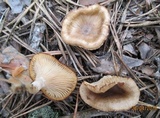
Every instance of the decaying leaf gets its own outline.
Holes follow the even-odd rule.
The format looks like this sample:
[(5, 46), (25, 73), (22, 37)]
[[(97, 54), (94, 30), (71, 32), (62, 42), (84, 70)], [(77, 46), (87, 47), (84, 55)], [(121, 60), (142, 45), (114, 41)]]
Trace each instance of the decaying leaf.
[(153, 74), (155, 71), (156, 70), (152, 68), (148, 65), (145, 65), (141, 67), (141, 69), (142, 73), (143, 73), (149, 76), (153, 75)]
[(64, 58), (64, 56), (61, 56), (59, 59), (60, 62), (66, 65), (71, 66), (73, 62), (71, 60), (67, 54), (66, 57), (67, 59)]
[[(98, 67), (91, 67), (93, 66), (89, 67), (94, 71), (98, 73), (109, 74), (116, 74), (121, 69), (121, 65), (117, 62), (119, 61), (117, 61), (113, 63), (113, 60), (108, 58), (108, 55), (107, 55), (103, 57), (99, 57), (98, 59), (99, 61), (99, 65), (96, 66)], [(143, 64), (143, 60), (137, 59), (124, 55), (122, 56), (123, 58), (123, 62), (131, 68), (135, 67), (140, 66)]]
[(129, 29), (131, 30), (127, 30), (126, 35), (126, 39), (130, 39), (133, 38), (133, 33), (134, 35), (135, 31), (134, 29)]
[(4, 0), (4, 2), (5, 2), (11, 7), (12, 13), (18, 13), (22, 12), (23, 8), (25, 5), (29, 6), (31, 2), (31, 0)]
[(99, 66), (98, 64), (97, 67), (91, 67), (92, 70), (98, 73), (109, 74), (115, 74), (117, 70), (118, 72), (120, 69), (120, 65), (118, 64), (116, 64), (116, 70), (115, 72), (115, 68), (112, 60), (107, 58), (108, 57), (100, 57), (98, 58), (99, 62)]
[(123, 49), (125, 50), (123, 51), (126, 51), (132, 54), (137, 55), (137, 54), (134, 48), (131, 44), (126, 44), (128, 45), (124, 45)]
[(126, 65), (128, 65), (129, 69), (130, 68), (136, 67), (142, 65), (144, 61), (139, 59), (137, 59), (127, 56), (123, 55), (123, 60)]
[(146, 59), (148, 57), (152, 54), (152, 48), (145, 43), (141, 43), (138, 47), (140, 54), (140, 55), (142, 59)]
[(154, 35), (149, 33), (150, 34), (146, 34), (145, 37), (149, 40), (153, 39)]

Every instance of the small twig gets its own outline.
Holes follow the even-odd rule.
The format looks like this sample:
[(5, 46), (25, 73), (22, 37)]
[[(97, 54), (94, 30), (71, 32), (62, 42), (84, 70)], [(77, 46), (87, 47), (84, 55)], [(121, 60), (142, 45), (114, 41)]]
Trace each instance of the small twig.
[(45, 15), (46, 15), (50, 22), (52, 22), (52, 23), (55, 27), (56, 28), (59, 30), (60, 30), (60, 28), (52, 18), (44, 6), (43, 8), (40, 3), (39, 5), (38, 1), (37, 3), (36, 1), (37, 6), (42, 10)]
[(48, 52), (48, 50), (41, 42), (40, 44), (41, 48), (46, 52)]
[[(122, 22), (124, 22), (126, 19), (127, 15), (127, 11), (129, 7), (131, 0), (129, 0), (125, 8), (125, 9), (122, 14), (121, 21)], [(123, 27), (123, 24), (120, 24), (118, 28), (117, 33), (120, 33)]]
[(60, 40), (58, 36), (56, 34), (56, 37), (60, 51), (62, 52), (62, 56), (63, 55), (65, 60), (67, 60), (66, 54), (64, 53), (64, 49)]
[(4, 26), (4, 23), (8, 14), (9, 10), (9, 7), (8, 10), (7, 8), (1, 17), (0, 20), (0, 33), (1, 33)]
[(7, 40), (6, 38), (6, 43), (3, 44), (6, 45), (6, 44), (10, 38), (10, 37), (13, 32), (15, 28), (22, 18), (22, 16), (23, 18), (25, 14), (26, 15), (29, 10), (29, 9), (33, 7), (35, 3), (35, 1), (33, 1), (33, 3), (21, 14), (20, 14), (12, 28), (9, 35), (8, 36)]
[[(12, 33), (13, 37), (11, 35), (10, 38), (11, 36), (13, 40), (17, 42), (17, 43), (21, 45), (30, 51), (34, 53), (37, 53), (37, 51), (33, 49), (26, 43), (20, 39), (17, 35), (13, 34)], [(10, 34), (3, 30), (2, 32), (5, 34), (9, 36)], [(5, 27), (7, 30), (8, 31), (11, 33), (11, 30), (6, 27)]]
[(103, 2), (99, 4), (105, 6), (111, 4), (112, 2), (116, 2), (118, 0), (107, 0), (106, 2), (106, 0)]
[(17, 115), (28, 110), (33, 108), (35, 106), (41, 103), (45, 98), (41, 100), (40, 100), (37, 102), (28, 107), (21, 111), (13, 115)]
[(156, 86), (154, 84), (150, 84), (152, 85), (149, 85), (145, 87), (140, 88), (140, 91), (142, 91), (149, 88), (154, 87)]
[(29, 99), (28, 103), (26, 100), (27, 103), (26, 104), (20, 112), (21, 112), (25, 111), (27, 106), (29, 106), (29, 105), (35, 96), (35, 94), (33, 94), (30, 100), (29, 97), (26, 99)]
[[(31, 40), (33, 31), (35, 24), (36, 19), (38, 15), (40, 8), (39, 7), (37, 8), (32, 21), (31, 26), (29, 38), (29, 40)], [(44, 0), (43, 0), (43, 2), (40, 3), (41, 6), (44, 1)]]
[(142, 86), (146, 86), (146, 84), (141, 81), (132, 71), (123, 61), (119, 55), (115, 52), (114, 53), (118, 58), (123, 65), (134, 78), (136, 80), (140, 82)]
[(118, 37), (117, 34), (115, 27), (111, 24), (110, 28), (113, 36), (114, 38), (114, 40), (117, 46), (119, 54), (122, 55), (122, 46)]
[(138, 102), (139, 105), (143, 105), (149, 107), (158, 108), (156, 109), (160, 110), (160, 107), (159, 106), (155, 106), (151, 104), (146, 103), (141, 101)]
[(78, 106), (78, 104), (79, 100), (78, 102), (79, 98), (79, 93), (77, 93), (76, 104), (74, 112), (73, 118), (77, 118), (76, 117)]
[(131, 20), (138, 19), (140, 17), (142, 17), (152, 13), (159, 7), (160, 7), (160, 4), (158, 5), (149, 11), (141, 15), (135, 17), (129, 18), (131, 19), (126, 20), (126, 22), (133, 21)]
[(132, 27), (143, 27), (151, 25), (159, 24), (160, 22), (160, 20), (156, 20), (158, 21), (145, 21), (141, 23), (135, 24), (133, 24), (129, 22), (128, 23), (126, 22), (125, 21), (124, 26), (125, 26), (129, 27), (127, 26)]
[(84, 7), (84, 6), (76, 3), (70, 0), (66, 0), (67, 2), (76, 6), (83, 7)]
[(14, 95), (13, 92), (12, 94), (8, 94), (10, 95), (6, 102), (0, 111), (1, 113), (3, 111), (11, 99)]
[(13, 93), (11, 92), (4, 98), (2, 99), (4, 100), (0, 101), (0, 104), (10, 97)]
[(98, 78), (102, 75), (92, 75), (88, 76), (82, 76), (78, 77), (78, 81), (80, 81), (91, 78)]
[[(73, 63), (74, 61), (76, 66), (78, 66), (87, 76), (87, 74), (79, 62), (77, 58), (71, 48), (69, 46), (67, 47), (68, 51), (68, 54), (69, 52), (71, 56), (69, 56), (73, 58)], [(78, 74), (83, 75), (81, 73)], [(79, 69), (78, 71), (80, 72)], [(77, 69), (78, 69), (78, 68), (77, 67)]]

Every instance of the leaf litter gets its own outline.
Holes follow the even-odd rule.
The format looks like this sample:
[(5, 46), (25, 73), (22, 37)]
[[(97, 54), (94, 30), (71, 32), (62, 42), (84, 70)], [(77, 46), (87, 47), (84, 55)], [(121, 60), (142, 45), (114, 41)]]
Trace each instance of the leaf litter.
[(12, 13), (14, 14), (22, 12), (23, 8), (25, 5), (29, 6), (31, 2), (31, 0), (4, 0), (4, 2), (6, 2), (11, 8)]
[[(13, 118), (22, 117), (27, 117), (30, 112), (48, 105), (57, 113), (57, 112), (63, 117), (80, 117), (78, 118), (99, 117), (159, 117), (160, 104), (158, 100), (160, 95), (160, 50), (160, 40), (158, 24), (160, 23), (159, 18), (160, 1), (152, 0), (141, 1), (137, 0), (131, 1), (101, 0), (90, 0), (86, 1), (82, 0), (47, 0), (31, 1), (29, 0), (25, 1), (21, 0), (15, 1), (6, 0), (0, 3), (0, 14), (1, 20), (0, 29), (0, 45), (1, 49), (0, 60), (0, 71), (1, 78), (7, 80), (12, 77), (16, 77), (17, 74), (29, 74), (22, 72), (28, 70), (27, 66), (25, 62), (31, 58), (35, 54), (39, 52), (44, 52), (52, 55), (71, 68), (75, 71), (78, 77), (78, 83), (76, 88), (72, 94), (67, 99), (63, 101), (54, 102), (49, 100), (40, 92), (34, 95), (28, 93), (21, 85), (25, 85), (25, 79), (23, 82), (24, 77), (18, 79), (22, 80), (20, 83), (21, 91), (17, 93), (11, 92), (12, 85), (2, 81), (0, 83), (0, 117), (9, 117)], [(66, 45), (61, 39), (61, 25), (65, 17), (69, 11), (92, 4), (95, 4), (98, 3), (108, 8), (111, 15), (110, 35), (103, 45), (99, 49), (92, 51), (88, 51), (81, 48)], [(115, 112), (104, 112), (93, 109), (84, 103), (78, 94), (79, 86), (82, 82), (84, 80), (91, 82), (97, 81), (104, 75), (108, 75), (108, 74), (132, 77), (140, 88), (141, 94), (139, 102), (137, 106), (127, 111)], [(147, 109), (141, 109), (142, 107)]]

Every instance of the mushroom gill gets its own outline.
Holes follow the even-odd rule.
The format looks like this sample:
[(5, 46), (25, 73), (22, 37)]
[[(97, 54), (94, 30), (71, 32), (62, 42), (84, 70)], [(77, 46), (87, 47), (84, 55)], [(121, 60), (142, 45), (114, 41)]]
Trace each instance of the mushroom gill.
[(31, 78), (34, 80), (32, 84), (34, 89), (35, 88), (37, 89), (37, 93), (40, 89), (46, 96), (46, 97), (52, 100), (62, 100), (69, 96), (71, 93), (75, 88), (77, 82), (77, 78), (75, 73), (70, 69), (66, 66), (58, 61), (57, 59), (50, 55), (48, 54), (41, 53), (34, 55), (30, 63), (30, 67), (29, 69)]

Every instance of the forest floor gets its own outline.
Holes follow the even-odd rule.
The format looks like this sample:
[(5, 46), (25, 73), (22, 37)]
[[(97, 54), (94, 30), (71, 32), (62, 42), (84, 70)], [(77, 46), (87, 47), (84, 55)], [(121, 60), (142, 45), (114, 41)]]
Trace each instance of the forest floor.
[[(22, 0), (19, 4), (18, 1), (0, 0), (0, 44), (1, 50), (0, 63), (4, 62), (4, 58), (1, 57), (6, 56), (9, 62), (15, 57), (10, 57), (13, 53), (18, 54), (23, 54), (27, 59), (31, 59), (34, 54), (41, 52), (46, 52), (55, 57), (60, 61), (74, 70), (78, 78), (77, 86), (71, 95), (66, 99), (62, 101), (51, 101), (44, 96), (42, 92), (33, 95), (23, 90), (16, 92), (11, 91), (10, 84), (0, 80), (0, 117), (5, 118), (11, 117), (12, 118), (28, 118), (34, 110), (37, 110), (45, 106), (48, 106), (55, 116), (50, 118), (62, 117), (63, 118), (70, 118), (74, 117), (81, 118), (107, 118), (111, 117), (122, 118), (127, 118), (134, 117), (138, 118), (142, 117), (151, 118), (151, 117), (158, 118), (160, 117), (160, 104), (159, 100), (160, 94), (160, 2), (157, 0), (88, 0), (88, 3), (83, 0), (36, 0), (32, 1), (28, 0)], [(62, 40), (61, 36), (62, 22), (68, 12), (75, 9), (97, 3), (107, 8), (110, 14), (111, 19), (109, 36), (102, 46), (98, 49), (90, 51), (79, 47), (65, 44)], [(128, 111), (106, 112), (94, 109), (85, 103), (81, 98), (79, 94), (79, 87), (83, 81), (87, 81), (91, 83), (97, 81), (105, 75), (113, 75), (127, 77), (131, 77), (136, 83), (140, 90), (140, 96), (138, 104), (129, 110)], [(11, 76), (7, 69), (1, 66), (0, 71), (0, 78), (8, 78)], [(10, 46), (14, 47), (10, 49), (11, 55), (7, 55), (5, 49)]]

